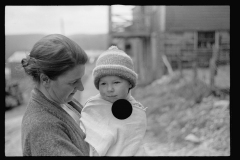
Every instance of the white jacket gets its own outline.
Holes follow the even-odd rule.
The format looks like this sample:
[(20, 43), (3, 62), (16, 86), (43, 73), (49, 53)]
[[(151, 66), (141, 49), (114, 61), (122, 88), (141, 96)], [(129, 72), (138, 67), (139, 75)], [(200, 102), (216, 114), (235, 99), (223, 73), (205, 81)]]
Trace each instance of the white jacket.
[(91, 147), (90, 156), (146, 156), (146, 154), (142, 144), (142, 141), (146, 131), (147, 122), (146, 117), (145, 108), (138, 102), (129, 94), (127, 98), (132, 105), (133, 109), (131, 116), (126, 119), (122, 120), (118, 119), (114, 117), (111, 110), (112, 104), (111, 102), (106, 101), (101, 98), (100, 94), (97, 95), (88, 100), (82, 110), (81, 114), (80, 123), (80, 127), (85, 131), (86, 135), (85, 141), (89, 143)]

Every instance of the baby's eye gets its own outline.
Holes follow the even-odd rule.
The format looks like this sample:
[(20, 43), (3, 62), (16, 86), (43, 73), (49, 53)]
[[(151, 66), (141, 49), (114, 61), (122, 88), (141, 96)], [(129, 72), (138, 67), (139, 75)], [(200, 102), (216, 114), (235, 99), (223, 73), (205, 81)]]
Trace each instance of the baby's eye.
[(100, 83), (100, 85), (105, 85), (107, 83)]

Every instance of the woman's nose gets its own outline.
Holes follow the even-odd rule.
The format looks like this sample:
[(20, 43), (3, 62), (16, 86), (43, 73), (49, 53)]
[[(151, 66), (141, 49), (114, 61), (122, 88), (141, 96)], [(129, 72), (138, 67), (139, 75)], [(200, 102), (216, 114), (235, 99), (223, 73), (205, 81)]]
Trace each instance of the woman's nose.
[(77, 88), (79, 91), (83, 91), (84, 89), (84, 87), (81, 81), (80, 81), (77, 86)]

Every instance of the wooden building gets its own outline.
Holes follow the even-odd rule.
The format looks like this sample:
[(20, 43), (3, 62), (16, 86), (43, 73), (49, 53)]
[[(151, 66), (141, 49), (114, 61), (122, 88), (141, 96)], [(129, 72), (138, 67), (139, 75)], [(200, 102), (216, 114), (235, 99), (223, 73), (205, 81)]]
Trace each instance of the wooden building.
[(114, 23), (111, 19), (115, 16), (111, 14), (111, 7), (109, 17), (110, 24), (109, 28), (110, 38), (110, 43), (114, 43), (117, 42), (127, 53), (133, 57), (137, 73), (138, 71), (140, 83), (149, 83), (165, 74), (165, 69), (162, 57), (165, 55), (172, 65), (173, 68), (178, 68), (179, 60), (183, 67), (188, 67), (192, 65), (192, 62), (196, 60), (199, 67), (208, 66), (213, 52), (213, 48), (217, 49), (219, 53), (218, 60), (219, 64), (224, 63), (229, 63), (230, 61), (229, 54), (230, 56), (230, 6), (135, 6), (132, 11), (133, 20), (131, 25), (123, 28), (122, 30), (113, 25)]

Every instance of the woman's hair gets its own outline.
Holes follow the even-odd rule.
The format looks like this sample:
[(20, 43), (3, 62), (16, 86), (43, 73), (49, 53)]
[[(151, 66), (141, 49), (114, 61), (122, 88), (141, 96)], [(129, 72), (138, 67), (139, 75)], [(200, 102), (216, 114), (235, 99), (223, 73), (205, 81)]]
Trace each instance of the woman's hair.
[(53, 34), (44, 37), (37, 42), (33, 47), (28, 57), (23, 59), (22, 60), (21, 62), (26, 74), (32, 77), (34, 82), (40, 83), (40, 74), (43, 73), (48, 76), (51, 80), (55, 80), (61, 75), (72, 69), (76, 66), (80, 64), (84, 65), (85, 64), (86, 64), (88, 60), (88, 56), (87, 55), (84, 51), (78, 44), (66, 37), (62, 35), (58, 34)]

